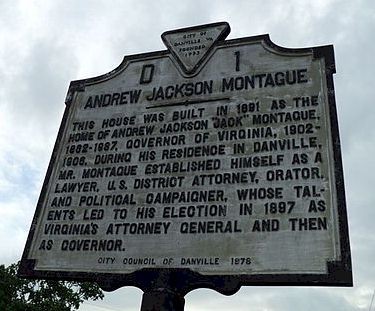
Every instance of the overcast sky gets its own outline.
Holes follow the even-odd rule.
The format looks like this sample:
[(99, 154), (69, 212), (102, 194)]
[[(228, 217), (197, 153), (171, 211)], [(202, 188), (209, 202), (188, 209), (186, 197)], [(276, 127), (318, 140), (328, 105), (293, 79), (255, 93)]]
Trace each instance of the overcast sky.
[[(178, 28), (227, 20), (232, 29), (229, 39), (268, 33), (276, 44), (287, 47), (305, 47), (334, 44), (336, 63), (335, 88), (342, 147), (354, 278), (354, 288), (245, 287), (233, 296), (226, 297), (210, 290), (197, 290), (187, 295), (185, 310), (214, 310), (289, 311), (368, 310), (372, 294), (375, 288), (375, 158), (375, 91), (374, 65), (375, 47), (375, 2), (371, 0), (317, 0), (313, 1), (295, 0), (279, 1), (257, 0), (231, 1), (227, 0), (213, 1), (146, 1), (140, 0), (108, 1), (78, 1), (72, 0), (37, 1), (0, 0), (0, 264), (9, 264), (20, 259), (64, 109), (64, 100), (70, 81), (99, 75), (116, 68), (125, 55), (166, 49), (159, 36), (165, 31)], [(102, 302), (89, 302), (79, 309), (84, 311), (139, 310), (142, 292), (134, 288), (125, 288), (107, 294)]]

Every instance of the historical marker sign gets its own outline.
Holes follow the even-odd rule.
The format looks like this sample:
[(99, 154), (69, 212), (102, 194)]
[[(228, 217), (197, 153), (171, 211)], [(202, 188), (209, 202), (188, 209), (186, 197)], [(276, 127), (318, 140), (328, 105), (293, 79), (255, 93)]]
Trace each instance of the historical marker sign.
[[(218, 23), (166, 32), (161, 36), (169, 50), (126, 57), (120, 66), (108, 74), (90, 79), (71, 82), (65, 112), (22, 261), (21, 272), (23, 276), (95, 280), (101, 282), (105, 288), (135, 284), (143, 288), (149, 274), (170, 271), (185, 278), (184, 288), (209, 287), (228, 293), (236, 290), (242, 285), (299, 285), (352, 285), (352, 278), (341, 157), (333, 85), (334, 59), (332, 46), (297, 49), (282, 48), (272, 43), (267, 35), (224, 41), (229, 32), (228, 23)], [(115, 279), (118, 285), (108, 284)]]

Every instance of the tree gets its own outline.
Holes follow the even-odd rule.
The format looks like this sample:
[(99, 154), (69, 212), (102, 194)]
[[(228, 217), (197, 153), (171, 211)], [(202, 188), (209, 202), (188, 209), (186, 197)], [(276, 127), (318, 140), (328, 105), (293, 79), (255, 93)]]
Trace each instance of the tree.
[(0, 264), (0, 310), (5, 311), (66, 311), (77, 310), (82, 302), (89, 299), (94, 300), (103, 299), (104, 295), (101, 289), (95, 283), (66, 281), (46, 280), (34, 280), (18, 278), (16, 274), (19, 266), (19, 262), (6, 267)]

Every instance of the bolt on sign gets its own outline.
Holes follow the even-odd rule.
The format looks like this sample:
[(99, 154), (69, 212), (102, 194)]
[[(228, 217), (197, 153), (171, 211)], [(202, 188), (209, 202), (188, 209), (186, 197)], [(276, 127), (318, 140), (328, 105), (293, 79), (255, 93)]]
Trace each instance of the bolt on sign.
[(185, 293), (194, 288), (207, 287), (226, 294), (234, 293), (243, 285), (321, 285), (352, 286), (351, 262), (338, 127), (334, 93), (333, 76), (336, 70), (332, 45), (297, 49), (280, 47), (271, 41), (268, 35), (225, 40), (230, 31), (228, 23), (222, 22), (164, 32), (161, 37), (168, 50), (128, 56), (110, 73), (93, 78), (71, 82), (66, 101), (65, 111), (22, 259), (19, 275), (27, 277), (98, 281), (104, 289), (111, 290), (128, 284), (146, 289), (167, 280), (168, 286)]

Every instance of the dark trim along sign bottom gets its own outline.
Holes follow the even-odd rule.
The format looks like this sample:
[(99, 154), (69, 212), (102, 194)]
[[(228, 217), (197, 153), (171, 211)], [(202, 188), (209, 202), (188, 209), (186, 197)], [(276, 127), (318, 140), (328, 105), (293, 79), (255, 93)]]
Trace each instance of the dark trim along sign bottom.
[(65, 111), (25, 248), (19, 273), (22, 277), (96, 281), (107, 291), (131, 284), (145, 290), (160, 282), (168, 283), (169, 287), (184, 293), (199, 287), (211, 288), (226, 294), (232, 294), (243, 285), (305, 285), (352, 286), (351, 262), (340, 146), (333, 80), (335, 69), (333, 46), (326, 46), (298, 49), (283, 48), (273, 43), (267, 35), (229, 40), (225, 40), (230, 31), (229, 24), (223, 22), (164, 32), (162, 38), (168, 50), (127, 56), (118, 68), (102, 76), (72, 82), (67, 95)]

